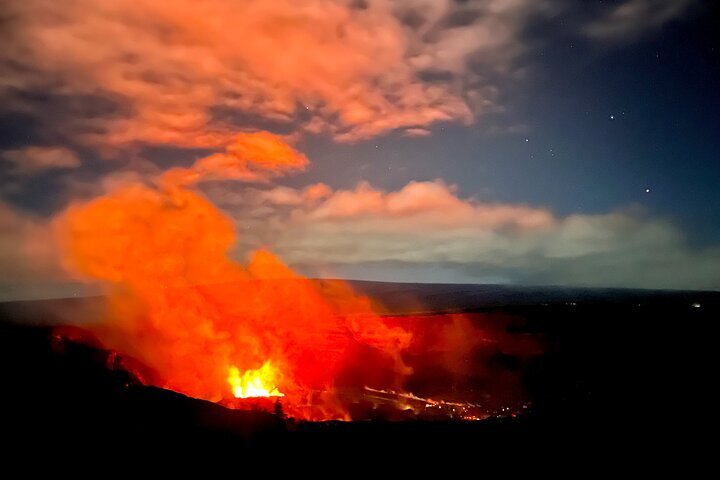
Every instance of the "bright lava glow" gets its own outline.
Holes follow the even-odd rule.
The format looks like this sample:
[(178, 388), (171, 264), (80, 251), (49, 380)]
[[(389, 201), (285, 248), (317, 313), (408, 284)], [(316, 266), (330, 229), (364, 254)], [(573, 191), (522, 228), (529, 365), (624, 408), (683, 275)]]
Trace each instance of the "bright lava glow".
[(239, 398), (264, 397), (281, 397), (285, 395), (279, 391), (275, 384), (278, 376), (278, 372), (268, 359), (259, 369), (245, 371), (242, 375), (237, 367), (233, 366), (229, 368), (228, 382), (230, 383), (234, 397)]

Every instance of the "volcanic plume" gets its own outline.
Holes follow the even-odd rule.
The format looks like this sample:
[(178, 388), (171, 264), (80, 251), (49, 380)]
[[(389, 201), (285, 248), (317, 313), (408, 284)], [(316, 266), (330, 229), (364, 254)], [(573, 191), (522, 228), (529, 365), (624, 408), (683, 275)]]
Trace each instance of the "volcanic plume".
[(308, 160), (273, 134), (240, 134), (228, 152), (201, 159), (188, 169), (170, 171), (152, 181), (129, 183), (116, 187), (99, 198), (71, 205), (57, 220), (56, 229), (67, 267), (79, 276), (101, 281), (106, 286), (109, 306), (106, 318), (92, 328), (106, 345), (136, 358), (156, 371), (155, 384), (192, 396), (217, 402), (228, 397), (281, 396), (287, 412), (300, 418), (344, 418), (346, 414), (333, 397), (334, 380), (340, 376), (371, 386), (398, 387), (409, 370), (399, 354), (410, 345), (411, 334), (403, 328), (388, 326), (371, 308), (370, 301), (340, 282), (333, 284), (332, 300), (320, 293), (313, 282), (296, 274), (266, 249), (254, 252), (243, 266), (227, 255), (237, 239), (232, 221), (189, 185), (206, 178), (261, 178), (292, 168), (302, 168)]

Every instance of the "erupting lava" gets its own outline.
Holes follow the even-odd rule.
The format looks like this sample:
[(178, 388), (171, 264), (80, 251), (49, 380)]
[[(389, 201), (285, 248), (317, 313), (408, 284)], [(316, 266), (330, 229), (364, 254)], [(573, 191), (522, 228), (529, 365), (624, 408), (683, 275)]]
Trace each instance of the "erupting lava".
[(230, 366), (228, 380), (235, 398), (270, 397), (284, 397), (284, 394), (279, 391), (276, 385), (279, 374), (273, 366), (270, 361), (266, 361), (259, 369), (247, 371), (241, 375), (239, 369), (234, 366)]
[[(294, 273), (267, 250), (254, 251), (245, 268), (227, 256), (236, 239), (233, 222), (197, 192), (173, 180), (176, 172), (151, 183), (133, 182), (116, 187), (103, 196), (87, 202), (72, 204), (57, 220), (57, 231), (67, 267), (81, 277), (99, 280), (107, 287), (109, 314), (92, 329), (104, 344), (136, 358), (156, 371), (155, 384), (199, 398), (220, 402), (231, 395), (242, 397), (284, 395), (283, 404), (290, 416), (312, 419), (347, 418), (347, 414), (332, 394), (339, 378), (342, 382), (398, 389), (409, 370), (399, 354), (410, 345), (411, 333), (400, 327), (389, 325), (371, 310), (369, 299), (357, 295), (346, 285), (339, 282), (321, 294), (316, 284)], [(246, 173), (252, 160), (255, 169), (281, 168), (271, 163), (281, 141), (267, 134), (244, 139), (257, 148), (228, 152), (222, 162)], [(199, 176), (207, 173), (202, 159), (191, 169)], [(234, 154), (253, 156), (235, 161)]]

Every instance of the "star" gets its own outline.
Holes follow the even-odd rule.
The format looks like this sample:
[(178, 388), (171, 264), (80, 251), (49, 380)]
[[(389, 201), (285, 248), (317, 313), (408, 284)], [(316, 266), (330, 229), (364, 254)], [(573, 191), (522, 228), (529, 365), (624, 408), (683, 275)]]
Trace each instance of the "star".
[(614, 118), (614, 115), (610, 115), (610, 120), (614, 120), (615, 116)]
[(645, 191), (645, 193), (650, 193), (651, 191), (651, 189), (650, 188), (646, 188)]

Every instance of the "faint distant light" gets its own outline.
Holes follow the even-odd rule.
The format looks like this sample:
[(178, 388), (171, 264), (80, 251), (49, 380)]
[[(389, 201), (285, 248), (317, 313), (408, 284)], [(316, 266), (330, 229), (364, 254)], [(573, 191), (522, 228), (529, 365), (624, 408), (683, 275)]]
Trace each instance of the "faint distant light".
[(610, 120), (614, 120), (615, 116), (614, 118), (614, 115), (610, 115)]
[(690, 305), (694, 308), (700, 308), (701, 306), (701, 304), (699, 303), (694, 303)]
[(529, 139), (527, 138), (525, 138), (525, 142), (529, 142)]
[(645, 191), (646, 193), (650, 193), (651, 191), (651, 189), (650, 188), (646, 188)]

